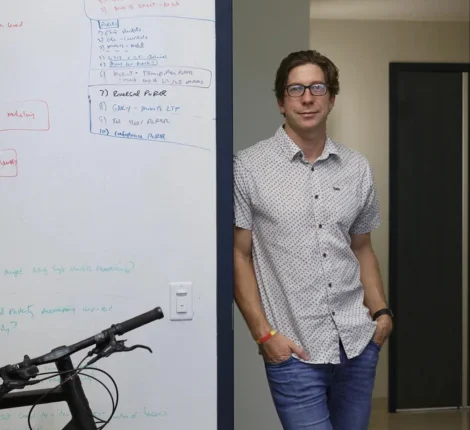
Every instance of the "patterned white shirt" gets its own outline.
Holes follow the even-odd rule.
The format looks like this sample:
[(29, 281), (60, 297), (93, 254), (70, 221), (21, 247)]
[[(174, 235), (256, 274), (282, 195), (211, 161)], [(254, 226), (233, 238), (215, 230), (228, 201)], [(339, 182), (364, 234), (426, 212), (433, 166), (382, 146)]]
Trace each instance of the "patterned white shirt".
[(359, 263), (350, 247), (350, 234), (364, 234), (380, 226), (379, 203), (369, 162), (363, 155), (327, 137), (323, 153), (313, 164), (306, 161), (302, 152), (281, 126), (274, 136), (239, 152), (234, 157), (234, 222), (239, 228), (252, 230), (254, 267), (263, 307), (270, 324), (305, 350), (313, 363), (340, 363), (339, 343), (340, 339), (349, 358), (359, 355), (370, 341), (376, 328), (364, 303), (364, 292), (360, 277)]

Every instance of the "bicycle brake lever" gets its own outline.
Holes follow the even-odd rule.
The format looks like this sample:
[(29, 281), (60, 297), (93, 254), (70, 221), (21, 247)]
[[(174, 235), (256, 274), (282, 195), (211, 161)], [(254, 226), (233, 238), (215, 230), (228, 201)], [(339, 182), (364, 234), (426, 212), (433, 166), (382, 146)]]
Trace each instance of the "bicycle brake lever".
[(132, 351), (138, 348), (146, 349), (147, 350), (151, 353), (153, 353), (153, 351), (147, 346), (138, 344), (130, 347), (128, 347), (122, 345), (120, 350), (119, 352), (124, 351), (122, 352), (127, 352)]
[[(120, 340), (118, 341), (113, 341), (109, 346), (109, 349), (105, 354), (106, 357), (116, 352), (128, 352), (138, 348), (147, 349), (152, 354), (152, 350), (148, 347), (147, 346), (138, 344), (130, 347), (125, 346), (125, 344), (126, 340)], [(108, 348), (105, 348), (105, 350), (108, 349)]]
[(91, 353), (98, 355), (87, 363), (89, 365), (93, 364), (102, 358), (108, 357), (114, 353), (119, 352), (128, 352), (138, 348), (147, 349), (151, 353), (153, 353), (149, 347), (142, 345), (135, 345), (131, 347), (128, 347), (124, 345), (125, 340), (116, 341), (114, 338), (112, 341), (105, 346), (100, 348), (95, 348)]

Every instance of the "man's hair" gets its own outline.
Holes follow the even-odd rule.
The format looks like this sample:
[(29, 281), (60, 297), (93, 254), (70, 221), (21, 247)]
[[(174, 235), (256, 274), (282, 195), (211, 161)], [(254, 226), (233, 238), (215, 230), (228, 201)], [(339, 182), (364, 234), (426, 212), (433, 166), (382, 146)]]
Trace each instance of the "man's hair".
[(314, 50), (305, 50), (291, 53), (283, 59), (277, 71), (275, 81), (275, 92), (276, 98), (280, 101), (284, 101), (285, 89), (290, 71), (296, 67), (308, 64), (314, 64), (320, 67), (323, 71), (330, 95), (335, 97), (339, 92), (339, 70), (331, 60)]

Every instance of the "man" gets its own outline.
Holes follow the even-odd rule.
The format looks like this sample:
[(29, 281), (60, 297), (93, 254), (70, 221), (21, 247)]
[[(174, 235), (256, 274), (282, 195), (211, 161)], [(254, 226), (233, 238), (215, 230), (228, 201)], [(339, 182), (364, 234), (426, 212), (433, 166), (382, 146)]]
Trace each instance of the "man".
[(264, 359), (267, 377), (277, 412), (285, 430), (367, 430), (369, 421), (372, 394), (380, 348), (392, 331), (392, 313), (387, 307), (377, 260), (371, 245), (370, 232), (380, 225), (379, 205), (370, 165), (363, 155), (331, 140), (326, 131), (326, 123), (339, 91), (338, 70), (330, 60), (314, 50), (291, 53), (281, 63), (276, 75), (275, 92), (280, 111), (285, 120), (274, 136), (238, 153), (234, 158), (234, 248), (235, 300), (243, 315)]

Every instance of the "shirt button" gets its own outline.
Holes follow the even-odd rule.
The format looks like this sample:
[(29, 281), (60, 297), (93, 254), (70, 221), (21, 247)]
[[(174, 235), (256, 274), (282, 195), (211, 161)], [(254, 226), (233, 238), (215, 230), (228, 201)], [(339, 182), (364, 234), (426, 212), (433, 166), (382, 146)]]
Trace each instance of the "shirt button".
[(335, 312), (333, 310), (332, 315), (335, 316)]
[(312, 166), (311, 169), (313, 171), (316, 169)]

